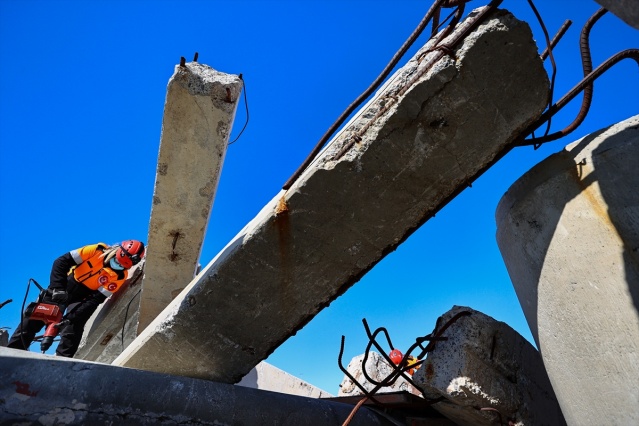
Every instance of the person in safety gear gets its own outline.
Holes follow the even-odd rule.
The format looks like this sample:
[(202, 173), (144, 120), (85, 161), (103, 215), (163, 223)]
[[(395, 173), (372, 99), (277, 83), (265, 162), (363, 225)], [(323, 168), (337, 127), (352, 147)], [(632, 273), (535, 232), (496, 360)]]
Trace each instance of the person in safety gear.
[[(100, 304), (114, 293), (119, 290), (128, 277), (129, 269), (141, 261), (145, 253), (144, 243), (136, 240), (127, 240), (118, 245), (110, 246), (103, 243), (88, 245), (64, 254), (55, 260), (52, 267), (49, 284), (42, 302), (57, 304), (65, 313), (59, 329), (60, 342), (56, 350), (56, 356), (73, 357), (77, 350), (83, 334), (85, 324)], [(44, 326), (44, 322), (30, 319), (27, 314), (10, 339), (8, 347), (27, 350), (36, 335)]]

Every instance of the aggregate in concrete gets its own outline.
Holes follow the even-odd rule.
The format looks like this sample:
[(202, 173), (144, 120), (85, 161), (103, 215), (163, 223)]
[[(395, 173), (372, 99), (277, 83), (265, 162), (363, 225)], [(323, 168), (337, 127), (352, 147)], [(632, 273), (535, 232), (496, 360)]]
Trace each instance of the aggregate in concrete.
[[(211, 262), (114, 363), (135, 368), (233, 383), (237, 381), (353, 284), (472, 181), (519, 136), (520, 131), (540, 116), (548, 101), (548, 79), (528, 25), (504, 11), (495, 11), (448, 56), (427, 44), (381, 88), (374, 98), (346, 125), (288, 191), (281, 191)], [(425, 65), (439, 57), (431, 68)]]
[(497, 241), (523, 310), (539, 349), (563, 412), (569, 424), (639, 424), (639, 272), (639, 132), (639, 115), (582, 138), (538, 164), (515, 183), (502, 198), (496, 211)]
[(436, 342), (434, 349), (428, 353), (423, 365), (413, 376), (416, 385), (423, 389), (426, 397), (433, 400), (443, 397), (443, 401), (432, 405), (435, 409), (460, 425), (476, 426), (497, 424), (540, 425), (554, 426), (566, 424), (544, 367), (541, 356), (533, 346), (509, 326), (471, 308), (456, 306), (437, 319), (436, 331), (457, 315), (460, 316), (441, 334), (446, 340)]

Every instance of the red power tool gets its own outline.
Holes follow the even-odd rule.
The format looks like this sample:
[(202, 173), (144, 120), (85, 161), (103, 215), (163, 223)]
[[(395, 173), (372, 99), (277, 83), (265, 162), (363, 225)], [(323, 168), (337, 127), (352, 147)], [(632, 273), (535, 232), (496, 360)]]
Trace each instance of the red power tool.
[(42, 302), (47, 291), (40, 286), (34, 279), (33, 281), (40, 290), (40, 294), (36, 302), (30, 304), (25, 312), (29, 317), (30, 320), (43, 321), (46, 326), (45, 333), (41, 336), (37, 336), (35, 340), (41, 340), (41, 350), (43, 354), (50, 348), (59, 331), (59, 327), (63, 317), (64, 308), (52, 303), (46, 303)]

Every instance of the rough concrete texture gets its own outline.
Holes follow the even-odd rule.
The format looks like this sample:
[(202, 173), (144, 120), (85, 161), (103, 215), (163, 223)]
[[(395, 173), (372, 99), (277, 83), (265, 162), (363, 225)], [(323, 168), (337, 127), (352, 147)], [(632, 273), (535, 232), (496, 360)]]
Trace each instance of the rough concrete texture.
[(243, 83), (239, 76), (221, 73), (208, 66), (192, 62), (175, 68), (175, 72), (168, 82), (148, 237), (148, 246), (145, 273), (140, 300), (138, 334), (148, 325), (195, 276), (206, 230), (226, 152), (227, 145)]
[[(523, 129), (540, 115), (548, 100), (548, 81), (529, 27), (505, 11), (496, 11), (454, 49), (454, 59), (425, 45), (342, 130), (288, 191), (282, 191), (233, 239), (114, 363), (148, 370), (235, 383), (360, 278), (467, 185), (520, 134)], [(431, 67), (425, 67), (435, 56), (441, 58)], [(197, 334), (193, 332), (194, 323), (202, 325)]]
[(435, 330), (439, 329), (452, 318), (461, 313), (466, 313), (450, 325), (442, 334), (447, 340), (437, 342), (433, 350), (429, 353), (421, 368), (415, 372), (413, 379), (418, 387), (422, 387), (428, 400), (444, 397), (444, 401), (434, 404), (434, 408), (460, 425), (487, 425), (500, 424), (500, 414), (504, 425), (509, 422), (519, 425), (561, 425), (565, 423), (539, 353), (532, 345), (508, 325), (470, 308), (456, 306), (440, 317)]
[(324, 398), (331, 397), (331, 394), (312, 385), (276, 367), (265, 362), (261, 362), (243, 378), (237, 385), (251, 388), (314, 398)]
[[(394, 370), (379, 353), (370, 351), (366, 362), (365, 369), (367, 376), (377, 382), (381, 382), (392, 375)], [(367, 380), (363, 372), (364, 369), (362, 365), (365, 354), (362, 354), (353, 358), (347, 367), (347, 370), (357, 381), (361, 385), (369, 392), (375, 389), (376, 385)], [(413, 387), (405, 378), (400, 376), (389, 386), (379, 388), (376, 393), (384, 393), (402, 391), (406, 391), (421, 396), (421, 392)], [(346, 374), (340, 385), (338, 396), (346, 396), (363, 395), (362, 391)]]
[(607, 9), (629, 25), (639, 30), (639, 1), (635, 0), (596, 0), (599, 4)]
[(135, 339), (137, 327), (137, 311), (143, 271), (145, 260), (131, 269), (131, 277), (120, 290), (108, 299), (99, 307), (86, 324), (84, 334), (79, 348), (74, 357), (80, 359), (110, 363)]
[[(38, 354), (0, 347), (0, 425), (180, 425), (328, 425), (341, 425), (352, 411), (351, 405), (318, 399), (307, 398), (194, 379)], [(363, 406), (353, 418), (350, 425), (390, 425), (389, 420)]]
[(497, 208), (497, 241), (529, 325), (539, 348), (558, 399), (568, 423), (578, 425), (639, 424), (639, 194), (639, 172), (639, 115), (587, 136), (540, 163), (516, 182), (503, 197)]

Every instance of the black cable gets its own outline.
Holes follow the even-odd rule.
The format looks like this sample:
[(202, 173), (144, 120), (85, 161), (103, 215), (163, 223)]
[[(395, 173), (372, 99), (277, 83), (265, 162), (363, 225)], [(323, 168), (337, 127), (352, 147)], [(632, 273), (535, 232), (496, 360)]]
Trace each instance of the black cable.
[(236, 138), (231, 142), (227, 145), (229, 146), (236, 142), (242, 134), (246, 128), (248, 124), (249, 120), (249, 111), (247, 99), (246, 89), (245, 82), (243, 79), (242, 73), (241, 75), (240, 73), (239, 77), (242, 82), (243, 93), (246, 112), (246, 120), (244, 125), (242, 129)]
[(124, 333), (130, 305), (135, 298), (140, 293), (142, 289), (140, 288), (138, 291), (131, 299), (128, 303), (126, 308), (124, 320), (122, 328), (121, 338), (121, 342), (122, 350), (124, 350)]

